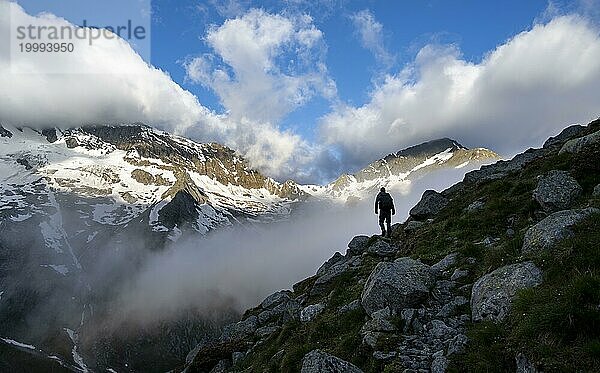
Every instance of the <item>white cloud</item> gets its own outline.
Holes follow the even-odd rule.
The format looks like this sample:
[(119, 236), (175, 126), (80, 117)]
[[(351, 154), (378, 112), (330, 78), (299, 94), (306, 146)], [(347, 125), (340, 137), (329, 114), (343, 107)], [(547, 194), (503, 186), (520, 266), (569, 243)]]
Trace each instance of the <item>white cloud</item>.
[[(274, 177), (283, 178), (292, 176), (305, 181), (312, 177), (337, 171), (341, 165), (330, 154), (340, 154), (343, 170), (362, 166), (385, 154), (419, 142), (446, 136), (455, 138), (468, 146), (486, 146), (508, 155), (530, 146), (536, 146), (571, 122), (585, 123), (600, 114), (600, 36), (597, 28), (580, 16), (558, 16), (516, 36), (494, 50), (478, 63), (465, 61), (456, 46), (427, 46), (421, 49), (414, 61), (397, 74), (388, 76), (373, 89), (368, 103), (359, 107), (339, 105), (320, 121), (320, 134), (313, 144), (295, 133), (278, 128), (280, 119), (318, 94), (336, 102), (336, 85), (329, 77), (325, 63), (326, 46), (321, 32), (310, 17), (274, 15), (260, 10), (251, 10), (242, 16), (211, 28), (205, 38), (213, 52), (187, 61), (188, 78), (206, 85), (219, 95), (228, 112), (218, 114), (202, 105), (195, 96), (175, 83), (168, 74), (146, 63), (122, 40), (98, 40), (94, 49), (81, 47), (82, 53), (61, 57), (61, 68), (92, 70), (94, 74), (46, 74), (48, 66), (14, 55), (11, 66), (22, 73), (12, 73), (7, 45), (0, 45), (0, 121), (17, 124), (70, 126), (92, 123), (142, 122), (201, 141), (216, 141), (232, 147), (248, 158), (254, 166)], [(66, 25), (66, 21), (51, 15), (29, 16), (18, 5), (0, 0), (0, 36), (9, 35), (9, 6), (19, 23)]]
[(535, 25), (531, 30), (520, 33), (492, 51), (479, 64), (463, 60), (457, 47), (429, 45), (421, 49), (413, 63), (375, 88), (368, 103), (360, 107), (341, 107), (322, 118), (321, 132), (324, 142), (340, 147), (346, 165), (358, 166), (384, 154), (418, 142), (445, 136), (453, 137), (469, 146), (487, 146), (508, 156), (527, 147), (536, 146), (568, 124), (579, 121), (586, 123), (600, 114), (600, 92), (597, 88), (600, 84), (600, 36), (598, 30), (589, 22), (577, 15), (557, 17), (546, 24)]
[(350, 18), (357, 32), (361, 45), (372, 53), (378, 61), (380, 63), (388, 67), (392, 65), (394, 61), (394, 56), (385, 48), (384, 43), (383, 25), (376, 20), (374, 15), (370, 10), (366, 9), (353, 14)]
[(323, 61), (326, 48), (323, 39), (323, 33), (315, 27), (310, 17), (306, 15), (291, 17), (267, 13), (263, 10), (252, 9), (241, 17), (225, 21), (221, 26), (215, 26), (210, 29), (204, 39), (215, 53), (192, 58), (185, 63), (188, 79), (214, 90), (231, 117), (236, 120), (244, 119), (261, 122), (277, 123), (290, 112), (307, 102), (317, 94), (331, 99), (336, 96), (335, 84), (328, 76), (326, 67)]
[(209, 2), (221, 16), (226, 17), (235, 17), (243, 14), (250, 4), (250, 0), (209, 0)]
[[(168, 74), (146, 63), (121, 39), (100, 39), (95, 41), (92, 49), (83, 41), (75, 41), (77, 53), (64, 55), (57, 59), (31, 59), (26, 55), (13, 57), (12, 62), (6, 44), (0, 47), (0, 121), (17, 125), (70, 127), (90, 123), (120, 123), (143, 122), (161, 129), (187, 136), (198, 141), (217, 141), (229, 146), (246, 156), (254, 166), (275, 177), (306, 176), (304, 170), (315, 148), (293, 133), (282, 131), (270, 123), (225, 115), (219, 115), (203, 106), (195, 96), (175, 83)], [(0, 36), (9, 35), (11, 24), (22, 24), (66, 26), (69, 22), (49, 14), (29, 16), (19, 5), (0, 0)], [(294, 32), (293, 27), (286, 29), (284, 19), (278, 21), (283, 30), (277, 30), (274, 24), (261, 31), (270, 33), (274, 40), (266, 41), (270, 35), (264, 35), (264, 44), (249, 52), (253, 58), (268, 58), (270, 45)], [(281, 89), (291, 90), (290, 99), (297, 95), (303, 96), (307, 78), (291, 76)], [(302, 43), (308, 43), (321, 36), (309, 26), (295, 31)], [(52, 63), (59, 64), (61, 71), (86, 71), (94, 73), (78, 74), (48, 74)], [(226, 53), (225, 40), (214, 42), (223, 49), (223, 53), (233, 60), (241, 56)]]

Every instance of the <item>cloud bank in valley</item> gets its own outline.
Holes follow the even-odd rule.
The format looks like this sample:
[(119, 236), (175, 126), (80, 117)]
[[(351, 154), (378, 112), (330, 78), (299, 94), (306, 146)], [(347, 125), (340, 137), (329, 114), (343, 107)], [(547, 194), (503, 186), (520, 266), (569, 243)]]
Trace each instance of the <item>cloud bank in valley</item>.
[[(373, 210), (373, 200), (368, 200), (351, 207), (323, 204), (310, 205), (289, 221), (260, 226), (253, 230), (241, 228), (218, 231), (206, 238), (190, 237), (181, 240), (165, 251), (152, 254), (145, 258), (139, 272), (132, 274), (130, 281), (124, 282), (117, 292), (114, 309), (119, 311), (113, 322), (118, 325), (122, 320), (135, 320), (139, 322), (151, 322), (161, 318), (168, 319), (190, 308), (205, 310), (217, 300), (233, 302), (227, 304), (242, 310), (254, 306), (269, 294), (284, 288), (290, 289), (294, 283), (315, 274), (317, 268), (337, 251), (344, 254), (351, 237), (360, 234), (372, 235), (379, 232), (377, 217)], [(439, 170), (424, 177), (391, 190), (395, 200), (396, 212), (392, 222), (403, 222), (408, 216), (408, 212), (420, 198), (424, 190), (432, 188), (440, 191), (460, 180), (468, 169)]]
[[(232, 147), (248, 158), (253, 166), (279, 179), (292, 177), (305, 181), (321, 181), (335, 177), (342, 171), (352, 171), (388, 153), (416, 143), (445, 136), (454, 138), (468, 146), (485, 146), (509, 156), (529, 146), (536, 146), (568, 124), (575, 122), (585, 123), (599, 115), (600, 92), (596, 88), (600, 83), (600, 34), (597, 26), (584, 14), (561, 15), (551, 11), (533, 26), (503, 43), (476, 62), (464, 60), (457, 45), (427, 45), (419, 50), (413, 61), (395, 71), (388, 66), (394, 52), (386, 49), (383, 42), (384, 27), (367, 9), (347, 18), (356, 28), (356, 39), (373, 53), (386, 73), (376, 72), (378, 77), (366, 103), (354, 106), (340, 101), (335, 80), (327, 68), (327, 37), (311, 17), (302, 11), (272, 13), (243, 6), (231, 11), (231, 18), (209, 28), (200, 40), (211, 48), (211, 53), (198, 56), (182, 56), (188, 79), (213, 91), (223, 106), (222, 112), (207, 108), (191, 93), (172, 80), (168, 73), (146, 63), (122, 40), (98, 40), (99, 48), (80, 48), (86, 52), (55, 62), (93, 70), (94, 74), (43, 74), (44, 68), (23, 58), (13, 58), (12, 63), (21, 73), (12, 73), (7, 47), (0, 48), (0, 121), (19, 125), (70, 126), (86, 123), (114, 123), (141, 122), (200, 141), (217, 141)], [(293, 130), (283, 128), (282, 119), (317, 97), (329, 102), (331, 111), (318, 120), (318, 134), (310, 141)], [(66, 21), (50, 14), (29, 15), (18, 5), (1, 0), (0, 31), (3, 36), (9, 34), (10, 18), (26, 24), (67, 25)]]

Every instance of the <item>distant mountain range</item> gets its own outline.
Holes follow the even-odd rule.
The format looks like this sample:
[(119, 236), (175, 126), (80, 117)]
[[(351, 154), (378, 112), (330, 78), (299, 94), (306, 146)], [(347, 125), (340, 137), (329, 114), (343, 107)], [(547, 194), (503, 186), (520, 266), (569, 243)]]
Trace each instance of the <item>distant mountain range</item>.
[[(343, 175), (328, 185), (302, 185), (290, 180), (280, 183), (251, 168), (248, 162), (233, 150), (217, 143), (201, 144), (139, 124), (118, 126), (89, 126), (65, 130), (0, 127), (0, 323), (1, 350), (9, 345), (28, 352), (29, 346), (35, 345), (36, 356), (53, 356), (56, 365), (68, 370), (85, 370), (85, 356), (94, 355), (95, 365), (109, 367), (111, 361), (123, 361), (124, 346), (110, 346), (86, 339), (85, 331), (112, 311), (103, 302), (111, 291), (138, 264), (140, 253), (160, 250), (189, 231), (205, 234), (223, 227), (256, 225), (288, 219), (295, 209), (308, 201), (342, 204), (370, 198), (379, 187), (399, 188), (435, 170), (454, 168), (471, 168), (494, 161), (499, 156), (486, 148), (468, 149), (451, 139), (435, 140), (399, 151), (374, 162), (353, 175)], [(178, 344), (180, 351), (173, 351), (158, 343), (152, 346), (167, 368), (198, 342), (193, 338)], [(110, 273), (98, 273), (97, 262), (108, 255), (118, 259), (110, 266)], [(169, 327), (169, 332), (176, 334), (201, 322), (192, 318), (187, 324)], [(106, 276), (102, 286), (93, 288), (91, 277)], [(62, 309), (59, 315), (47, 310)]]

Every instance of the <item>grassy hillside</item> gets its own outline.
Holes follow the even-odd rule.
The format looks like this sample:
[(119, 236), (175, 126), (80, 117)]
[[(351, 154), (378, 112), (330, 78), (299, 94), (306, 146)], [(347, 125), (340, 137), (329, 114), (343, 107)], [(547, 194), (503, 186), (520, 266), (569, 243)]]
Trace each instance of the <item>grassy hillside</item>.
[[(359, 265), (350, 267), (319, 291), (313, 291), (317, 275), (295, 284), (292, 296), (304, 306), (320, 303), (326, 304), (324, 311), (308, 322), (291, 319), (266, 338), (248, 337), (245, 342), (250, 351), (233, 366), (234, 371), (261, 372), (299, 372), (304, 355), (313, 349), (319, 349), (354, 364), (366, 372), (396, 372), (405, 369), (399, 353), (391, 358), (374, 358), (374, 351), (385, 353), (395, 350), (407, 336), (403, 331), (403, 318), (393, 314), (391, 321), (396, 331), (383, 334), (374, 348), (363, 343), (360, 331), (368, 317), (362, 306), (343, 313), (338, 308), (361, 298), (365, 282), (378, 262), (408, 256), (432, 265), (451, 253), (457, 253), (457, 262), (450, 268), (465, 271), (466, 275), (453, 281), (456, 285), (455, 294), (470, 299), (472, 284), (483, 275), (508, 264), (531, 260), (543, 271), (543, 281), (541, 285), (518, 292), (508, 316), (501, 322), (484, 321), (476, 323), (466, 320), (464, 327), (469, 340), (465, 352), (449, 355), (448, 371), (498, 372), (515, 370), (515, 355), (523, 352), (531, 363), (547, 372), (560, 371), (600, 371), (600, 213), (593, 214), (573, 227), (574, 235), (561, 241), (557, 248), (537, 254), (522, 255), (523, 238), (527, 229), (548, 215), (532, 197), (540, 176), (551, 170), (566, 170), (581, 185), (582, 191), (569, 208), (600, 207), (600, 197), (593, 195), (594, 187), (600, 183), (600, 143), (590, 144), (577, 153), (558, 154), (565, 139), (554, 145), (531, 153), (536, 155), (525, 167), (494, 180), (460, 183), (443, 193), (448, 199), (448, 204), (434, 218), (413, 229), (405, 229), (410, 222), (394, 226), (391, 244), (397, 249), (392, 259), (366, 253), (361, 256)], [(600, 131), (600, 121), (595, 121), (586, 127), (577, 137)], [(454, 311), (458, 315), (471, 313), (468, 302)], [(246, 311), (244, 318), (260, 314), (261, 307)], [(232, 351), (225, 349), (218, 359), (226, 359)], [(473, 212), (467, 208), (477, 201), (481, 203)], [(193, 363), (188, 370), (203, 371)], [(378, 238), (372, 237), (368, 244), (374, 244)], [(202, 349), (196, 359), (201, 359)]]

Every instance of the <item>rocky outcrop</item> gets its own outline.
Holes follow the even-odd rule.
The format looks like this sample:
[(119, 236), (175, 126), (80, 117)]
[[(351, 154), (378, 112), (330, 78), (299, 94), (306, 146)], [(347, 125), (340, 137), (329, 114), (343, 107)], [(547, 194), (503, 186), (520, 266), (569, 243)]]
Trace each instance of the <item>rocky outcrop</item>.
[(340, 262), (345, 260), (346, 258), (338, 252), (335, 252), (333, 256), (321, 265), (318, 269), (316, 273), (317, 276), (321, 276), (325, 274), (332, 267), (336, 264)]
[(473, 286), (471, 294), (471, 299), (472, 321), (492, 320), (496, 322), (501, 321), (509, 314), (513, 299), (519, 290), (533, 287), (539, 285), (542, 281), (542, 271), (532, 262), (523, 262), (501, 267), (477, 280)]
[(448, 201), (446, 198), (439, 193), (433, 190), (426, 190), (423, 194), (421, 199), (409, 212), (410, 216), (417, 220), (422, 220), (433, 217), (439, 213), (441, 209), (442, 209), (447, 205)]
[(521, 170), (530, 163), (542, 157), (545, 153), (545, 149), (530, 149), (525, 152), (517, 155), (510, 160), (506, 161), (499, 161), (493, 164), (482, 166), (479, 170), (475, 170), (467, 173), (464, 178), (464, 182), (477, 184), (488, 181), (500, 179), (510, 174)]
[(11, 132), (6, 129), (0, 124), (0, 137), (3, 137), (10, 138), (14, 135)]
[(578, 153), (582, 151), (586, 147), (593, 144), (600, 142), (600, 130), (585, 136), (569, 140), (563, 145), (558, 154), (569, 153)]
[[(262, 306), (257, 310), (259, 326), (272, 325), (277, 325), (279, 326), (286, 322), (299, 319), (300, 312), (302, 308), (299, 301), (286, 295), (281, 295), (277, 302), (268, 303), (268, 306)], [(275, 294), (282, 294), (279, 292)]]
[(246, 339), (252, 336), (258, 327), (258, 318), (255, 316), (251, 316), (243, 320), (236, 323), (227, 325), (223, 328), (223, 332), (221, 336), (221, 341), (237, 341)]
[(543, 143), (543, 148), (548, 148), (556, 146), (561, 146), (567, 141), (571, 139), (580, 135), (587, 127), (580, 125), (572, 125), (562, 130), (557, 136), (551, 137)]
[(363, 371), (354, 365), (348, 362), (326, 353), (320, 350), (316, 349), (305, 355), (302, 361), (301, 373), (362, 373)]
[(282, 290), (272, 294), (268, 296), (261, 302), (260, 307), (266, 309), (272, 308), (284, 302), (287, 302), (291, 300), (291, 292), (287, 290)]
[(523, 240), (522, 252), (526, 254), (533, 254), (552, 249), (562, 240), (569, 237), (573, 234), (571, 227), (592, 214), (600, 212), (600, 210), (593, 208), (587, 208), (578, 210), (566, 210), (553, 213), (527, 230)]
[(331, 265), (323, 266), (318, 270), (317, 275), (319, 276), (314, 283), (311, 291), (311, 295), (318, 295), (323, 293), (333, 281), (344, 273), (359, 267), (362, 262), (362, 258), (359, 256), (353, 256), (349, 255), (343, 256), (340, 255), (337, 259), (335, 255), (332, 259), (336, 260)]
[(53, 143), (57, 141), (58, 140), (58, 136), (57, 132), (55, 128), (45, 128), (41, 130), (42, 135), (44, 136), (49, 143)]
[(533, 197), (542, 207), (545, 211), (556, 211), (568, 208), (581, 193), (582, 189), (578, 182), (565, 171), (553, 170), (540, 177), (536, 188), (533, 192)]
[(429, 266), (410, 258), (401, 258), (391, 262), (382, 262), (378, 264), (367, 279), (361, 298), (361, 303), (366, 312), (370, 315), (379, 310), (388, 307), (392, 310), (401, 310), (405, 308), (416, 307), (426, 299), (433, 284), (433, 277)]
[(363, 253), (368, 247), (369, 239), (371, 239), (367, 236), (364, 235), (354, 236), (353, 238), (348, 244), (348, 252), (352, 255), (359, 255)]

